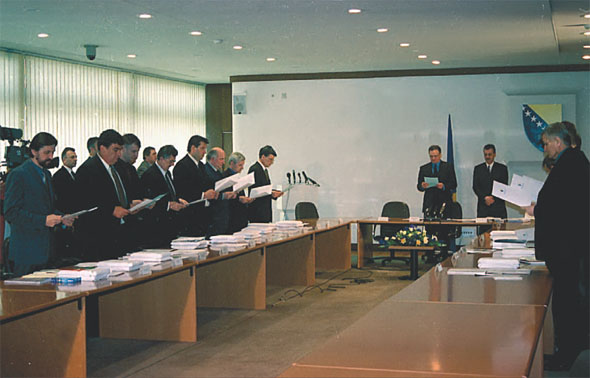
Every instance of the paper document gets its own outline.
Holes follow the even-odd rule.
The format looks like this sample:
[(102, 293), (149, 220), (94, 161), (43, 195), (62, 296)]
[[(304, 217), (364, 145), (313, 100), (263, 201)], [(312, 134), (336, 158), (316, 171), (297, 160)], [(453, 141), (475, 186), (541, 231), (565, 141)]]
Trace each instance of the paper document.
[(70, 214), (63, 216), (62, 219), (67, 219), (76, 217), (90, 212), (94, 211), (98, 209), (98, 207), (94, 207), (94, 208), (83, 210)]
[(254, 172), (251, 173), (241, 178), (234, 184), (233, 189), (234, 192), (238, 192), (243, 190), (255, 184)]
[(438, 177), (425, 177), (424, 179), (428, 186), (427, 188), (436, 187), (436, 186), (439, 182)]
[(147, 199), (130, 208), (129, 211), (132, 212), (139, 211), (150, 206), (158, 201), (168, 194), (166, 193), (162, 193), (164, 194), (159, 195), (152, 199)]
[(188, 203), (188, 206), (199, 203), (206, 201), (208, 201), (204, 198), (199, 199)]
[(522, 176), (514, 174), (510, 186), (494, 181), (492, 191), (492, 195), (519, 206), (529, 206), (532, 202), (536, 202), (538, 194), (543, 185), (543, 182), (534, 179), (526, 176)]
[(272, 194), (272, 185), (265, 185), (267, 186), (263, 186), (251, 189), (249, 196), (251, 198), (257, 198), (267, 196)]
[(215, 183), (215, 191), (218, 192), (231, 187), (239, 181), (239, 173), (237, 173), (233, 175), (217, 181)]

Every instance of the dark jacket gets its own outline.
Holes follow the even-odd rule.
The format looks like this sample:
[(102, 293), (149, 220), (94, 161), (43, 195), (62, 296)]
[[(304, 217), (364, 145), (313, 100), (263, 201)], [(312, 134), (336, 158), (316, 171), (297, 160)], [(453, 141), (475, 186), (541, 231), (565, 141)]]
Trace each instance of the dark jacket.
[(497, 181), (504, 184), (508, 184), (508, 170), (506, 166), (497, 162), (493, 163), (491, 175), (487, 168), (487, 164), (485, 162), (474, 167), (473, 178), (473, 190), (478, 198), (477, 205), (477, 217), (494, 217), (507, 218), (507, 213), (504, 200), (494, 197), (494, 202), (491, 206), (487, 206), (485, 202), (485, 197), (491, 195), (493, 186), (493, 181)]
[[(438, 172), (432, 173), (432, 163), (428, 163), (420, 167), (419, 171), (417, 189), (424, 193), (422, 212), (426, 212), (427, 209), (429, 212), (441, 210), (440, 209), (443, 203), (451, 202), (452, 198), (452, 192), (457, 188), (457, 183), (454, 168), (446, 162), (441, 160)], [(444, 183), (444, 189), (432, 188), (425, 189), (421, 187), (425, 177), (438, 177), (439, 182)]]
[[(251, 223), (268, 223), (272, 222), (272, 207), (271, 196), (267, 196), (263, 197), (257, 198), (248, 206), (248, 218)], [(256, 162), (249, 168), (248, 173), (254, 172), (255, 184), (250, 187), (250, 190), (259, 187), (269, 185), (271, 184), (270, 179), (265, 175), (265, 170), (259, 162)]]

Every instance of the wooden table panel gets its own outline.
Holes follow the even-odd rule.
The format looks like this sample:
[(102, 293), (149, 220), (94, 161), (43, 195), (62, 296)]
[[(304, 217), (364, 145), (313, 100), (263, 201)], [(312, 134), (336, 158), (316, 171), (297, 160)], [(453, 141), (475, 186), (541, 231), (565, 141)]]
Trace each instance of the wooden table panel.
[(316, 269), (341, 269), (343, 270), (351, 268), (351, 245), (350, 222), (342, 225), (324, 230), (318, 229), (315, 235), (315, 263)]
[(315, 280), (315, 263), (314, 234), (308, 234), (295, 238), (291, 238), (287, 241), (265, 246), (266, 264), (266, 278), (267, 284), (281, 286), (300, 285), (307, 286), (313, 284)]

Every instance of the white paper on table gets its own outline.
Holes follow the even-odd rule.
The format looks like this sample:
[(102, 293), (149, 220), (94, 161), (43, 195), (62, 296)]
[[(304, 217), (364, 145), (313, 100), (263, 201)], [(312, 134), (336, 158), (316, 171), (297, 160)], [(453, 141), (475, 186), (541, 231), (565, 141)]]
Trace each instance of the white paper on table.
[(505, 200), (518, 206), (527, 206), (531, 205), (532, 200), (530, 195), (518, 187), (510, 186), (501, 183), (497, 181), (493, 181), (492, 196)]
[(138, 211), (150, 206), (158, 201), (168, 194), (164, 193), (159, 195), (152, 199), (147, 199), (130, 208), (129, 211), (132, 212)]
[(251, 198), (257, 198), (266, 196), (272, 194), (272, 185), (265, 185), (267, 186), (263, 186), (251, 189), (249, 196)]
[(94, 211), (98, 209), (98, 207), (93, 207), (93, 208), (85, 210), (83, 210), (70, 214), (65, 215), (61, 218), (63, 219), (67, 219), (76, 217), (90, 212)]
[(438, 177), (425, 177), (424, 179), (428, 186), (427, 188), (435, 187), (439, 182)]
[(232, 186), (238, 182), (239, 180), (239, 173), (235, 174), (215, 182), (215, 192), (219, 192)]
[(255, 184), (254, 172), (251, 173), (243, 177), (238, 179), (238, 181), (234, 184), (233, 189), (234, 192), (238, 192), (243, 190)]

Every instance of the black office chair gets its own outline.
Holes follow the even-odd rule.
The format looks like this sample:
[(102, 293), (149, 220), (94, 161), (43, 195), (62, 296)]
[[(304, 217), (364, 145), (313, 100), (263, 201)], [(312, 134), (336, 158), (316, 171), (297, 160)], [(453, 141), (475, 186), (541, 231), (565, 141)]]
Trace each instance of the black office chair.
[[(382, 217), (395, 218), (409, 218), (410, 212), (408, 205), (406, 203), (398, 201), (392, 201), (384, 204), (381, 214)], [(404, 225), (392, 225), (384, 224), (380, 226), (380, 231), (379, 235), (375, 235), (376, 227), (374, 229), (374, 239), (382, 242), (384, 238), (394, 236), (399, 231), (405, 227)], [(379, 258), (377, 259), (382, 259), (381, 263), (383, 267), (388, 261), (397, 260), (403, 260), (409, 265), (410, 259), (405, 257), (395, 257), (395, 251), (390, 250), (390, 257)], [(373, 261), (376, 260), (374, 257)]]
[(306, 219), (318, 219), (319, 215), (316, 207), (314, 203), (310, 202), (300, 202), (296, 204), (295, 211), (295, 216), (297, 220)]
[[(454, 241), (462, 235), (462, 226), (436, 226), (440, 228), (436, 234), (439, 239), (444, 245), (437, 249), (438, 254), (437, 259), (441, 261), (448, 257), (449, 251), (454, 252), (457, 248)], [(444, 217), (446, 219), (462, 219), (462, 208), (459, 202), (447, 202)]]

